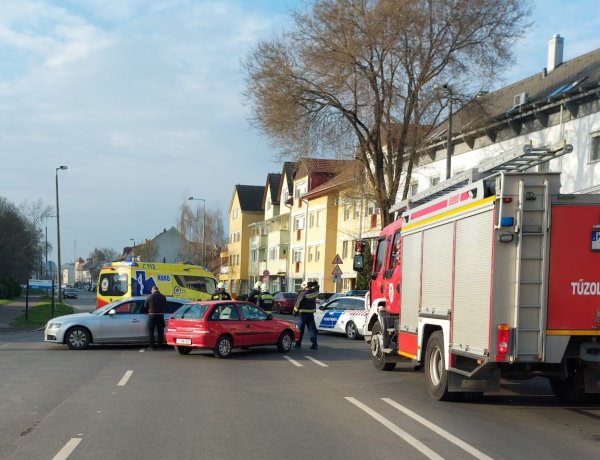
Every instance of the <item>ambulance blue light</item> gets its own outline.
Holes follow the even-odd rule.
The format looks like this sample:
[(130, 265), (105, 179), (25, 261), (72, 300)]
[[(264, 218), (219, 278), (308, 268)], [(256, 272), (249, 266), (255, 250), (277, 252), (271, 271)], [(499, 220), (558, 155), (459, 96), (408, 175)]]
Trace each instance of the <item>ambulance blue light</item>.
[(502, 217), (500, 222), (500, 226), (503, 227), (512, 227), (514, 224), (514, 218), (512, 217)]

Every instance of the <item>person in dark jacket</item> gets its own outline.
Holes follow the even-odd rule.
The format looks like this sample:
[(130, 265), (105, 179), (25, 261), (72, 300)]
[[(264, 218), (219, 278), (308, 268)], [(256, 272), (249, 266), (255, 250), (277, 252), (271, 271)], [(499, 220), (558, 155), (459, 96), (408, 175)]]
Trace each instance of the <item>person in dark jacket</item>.
[(310, 348), (313, 349), (318, 349), (317, 338), (317, 331), (314, 316), (316, 309), (316, 301), (318, 294), (318, 283), (314, 281), (308, 281), (304, 280), (300, 286), (304, 289), (299, 293), (294, 306), (293, 315), (296, 316), (300, 315), (297, 325), (300, 332), (300, 337), (298, 341), (295, 345), (296, 348), (301, 348), (301, 344), (304, 333), (305, 326), (307, 327), (310, 339), (312, 344)]
[[(164, 320), (164, 313), (166, 309), (166, 297), (160, 293), (157, 286), (152, 286), (151, 293), (146, 299), (144, 305), (144, 309), (148, 316), (147, 329), (148, 327), (149, 343), (150, 349), (155, 349), (158, 347), (162, 347), (164, 343), (164, 329), (165, 325)], [(157, 345), (155, 341), (155, 329), (157, 333)]]
[(211, 300), (231, 300), (231, 296), (225, 289), (225, 285), (223, 282), (219, 282), (217, 286), (217, 291), (212, 295)]

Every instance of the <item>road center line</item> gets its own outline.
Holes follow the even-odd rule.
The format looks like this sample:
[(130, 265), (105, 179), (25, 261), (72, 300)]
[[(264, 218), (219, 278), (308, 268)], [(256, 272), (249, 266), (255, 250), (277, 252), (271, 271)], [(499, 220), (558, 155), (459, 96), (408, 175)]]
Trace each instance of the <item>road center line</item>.
[(310, 360), (318, 365), (322, 367), (328, 367), (328, 365), (310, 356), (306, 356), (304, 357)]
[(297, 361), (289, 357), (284, 355), (283, 357), (289, 361), (291, 363), (297, 367), (303, 367), (303, 365)]
[(127, 370), (121, 380), (119, 381), (118, 386), (125, 386), (133, 373), (133, 370)]
[(493, 459), (469, 444), (436, 425), (414, 412), (389, 398), (380, 398), (385, 402), (426, 427), (470, 454), (476, 458), (483, 460), (493, 460)]
[(66, 460), (75, 449), (82, 440), (81, 438), (71, 438), (59, 452), (54, 456), (52, 460)]
[(429, 458), (433, 460), (443, 460), (443, 457), (438, 454), (434, 451), (406, 432), (392, 422), (375, 411), (352, 397), (345, 397), (345, 399), (359, 408), (378, 421), (391, 431), (401, 438), (421, 453)]

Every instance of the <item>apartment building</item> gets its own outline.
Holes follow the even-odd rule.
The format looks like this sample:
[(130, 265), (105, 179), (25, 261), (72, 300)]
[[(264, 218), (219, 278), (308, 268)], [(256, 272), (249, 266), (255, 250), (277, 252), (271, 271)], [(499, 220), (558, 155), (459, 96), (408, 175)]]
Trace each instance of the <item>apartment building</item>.
[[(451, 176), (478, 166), (482, 161), (503, 154), (520, 154), (527, 145), (539, 151), (566, 143), (573, 145), (573, 151), (558, 158), (542, 162), (533, 170), (561, 172), (561, 193), (591, 193), (600, 191), (600, 101), (598, 89), (600, 82), (600, 48), (567, 61), (563, 61), (564, 39), (556, 34), (549, 40), (547, 66), (534, 75), (489, 93), (480, 94), (452, 116), (453, 131), (448, 133), (448, 119), (434, 129), (427, 140), (426, 153), (412, 171), (411, 195), (416, 195), (435, 185), (446, 176), (446, 161), (448, 153), (448, 138), (451, 139)], [(450, 85), (447, 97), (453, 97)]]
[(229, 237), (227, 250), (221, 253), (222, 264), (218, 278), (226, 284), (226, 290), (235, 295), (248, 293), (250, 233), (248, 230), (249, 226), (264, 219), (262, 205), (265, 190), (265, 186), (241, 185), (235, 185), (229, 209)]

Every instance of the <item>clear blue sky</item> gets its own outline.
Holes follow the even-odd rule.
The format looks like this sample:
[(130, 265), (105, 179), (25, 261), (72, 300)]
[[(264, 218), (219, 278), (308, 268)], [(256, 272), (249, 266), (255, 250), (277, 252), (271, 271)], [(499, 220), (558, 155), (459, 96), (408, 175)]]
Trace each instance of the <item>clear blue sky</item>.
[[(1, 0), (0, 19), (0, 195), (17, 205), (41, 199), (53, 207), (55, 203), (55, 168), (65, 164), (70, 169), (59, 172), (62, 262), (86, 256), (96, 247), (111, 247), (119, 252), (133, 237), (138, 243), (175, 224), (179, 206), (191, 195), (206, 199), (208, 206), (221, 208), (225, 217), (235, 183), (263, 185), (268, 172), (280, 172), (280, 164), (266, 141), (249, 126), (240, 96), (244, 84), (239, 71), (241, 60), (255, 42), (286, 26), (288, 10), (302, 3), (295, 0), (54, 0)], [(547, 40), (556, 32), (565, 37), (565, 60), (600, 47), (600, 3), (590, 0), (537, 1), (531, 29), (515, 48), (517, 63), (504, 77), (505, 84), (528, 76), (546, 67)], [(49, 241), (56, 242), (56, 225), (52, 218), (48, 230)]]

